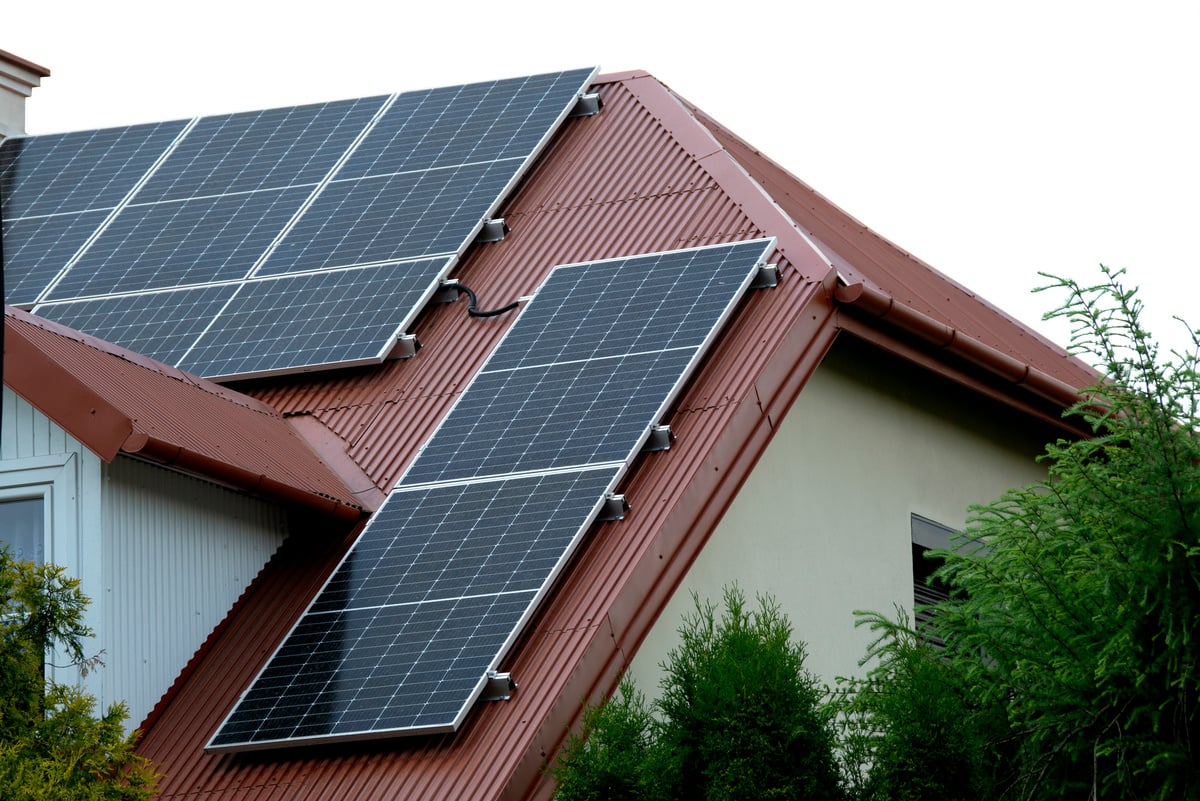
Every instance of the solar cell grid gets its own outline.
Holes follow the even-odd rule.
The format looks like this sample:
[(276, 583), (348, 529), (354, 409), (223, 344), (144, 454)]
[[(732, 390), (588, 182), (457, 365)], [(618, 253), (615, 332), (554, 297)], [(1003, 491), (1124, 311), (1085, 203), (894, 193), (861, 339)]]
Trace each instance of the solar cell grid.
[(545, 470), (627, 459), (661, 409), (667, 395), (695, 354), (694, 349), (648, 352), (608, 358), (480, 373), (400, 482), (402, 486), (439, 481), (458, 480), (520, 471)]
[[(17, 303), (29, 304), (110, 297), (110, 302), (90, 308), (123, 318), (141, 311), (140, 295), (168, 288), (194, 287), (311, 271), (331, 271), (461, 254), (595, 73), (587, 69), (402, 94), (215, 116), (188, 121), (13, 140), (0, 145), (0, 187), (4, 188), (5, 267)], [(269, 371), (364, 363), (387, 351), (396, 334), (391, 325), (375, 325), (373, 310), (348, 316), (331, 298), (324, 310), (303, 314), (304, 320), (366, 326), (382, 338), (375, 340), (343, 334), (327, 348), (320, 331), (307, 339), (281, 324), (281, 342), (267, 343), (235, 313), (210, 320), (206, 357), (188, 362), (193, 369), (218, 369), (208, 377), (247, 377)], [(394, 310), (388, 320), (411, 321), (427, 294), (404, 283), (374, 288)], [(154, 354), (186, 352), (192, 343), (150, 343), (142, 335), (116, 344), (144, 346)], [(95, 312), (85, 315), (96, 333), (128, 330)], [(238, 302), (265, 291), (248, 283)], [(297, 346), (315, 346), (311, 358), (293, 355)], [(453, 265), (447, 260), (441, 273), (429, 277), (428, 291)], [(256, 338), (234, 343), (240, 333)]]
[(115, 208), (186, 126), (184, 120), (6, 140), (0, 146), (0, 213), (7, 220), (67, 212)]
[(597, 262), (584, 267), (571, 265), (559, 267), (522, 314), (520, 326), (511, 331), (484, 368), (489, 371), (663, 349), (698, 346), (727, 307), (730, 294), (747, 284), (746, 254), (759, 246), (739, 244)]
[(382, 108), (385, 97), (367, 98), (202, 118), (138, 193), (137, 202), (144, 203), (294, 186), (314, 186), (325, 177), (374, 115)]
[(354, 607), (418, 603), (440, 598), (538, 590), (568, 546), (615, 477), (616, 469), (577, 471), (398, 492), (389, 498), (310, 608), (312, 614)]
[(296, 188), (247, 192), (155, 204), (131, 204), (106, 228), (48, 295), (50, 301), (119, 293), (137, 292), (245, 278), (251, 266), (266, 251), (281, 226), (291, 218), (310, 193), (308, 188)]
[(559, 98), (575, 96), (584, 86), (595, 70), (585, 69), (407, 93), (399, 97), (337, 175), (339, 179), (361, 178), (510, 158), (523, 158), (531, 154), (564, 109)]
[(217, 313), (233, 295), (236, 289), (232, 284), (170, 291), (126, 297), (46, 304), (38, 307), (39, 315), (94, 335), (165, 363), (175, 365)]
[[(568, 558), (642, 441), (774, 245), (773, 239), (556, 269), (401, 480), (294, 629), (208, 744), (214, 750), (269, 747), (288, 741), (320, 741), (455, 729)], [(655, 344), (655, 349), (599, 356), (608, 341), (594, 331), (634, 323), (634, 333), (609, 331), (624, 349)], [(531, 352), (561, 360), (536, 364)], [(549, 349), (550, 339), (567, 344)]]
[(462, 247), (465, 235), (480, 223), (513, 175), (517, 165), (507, 161), (330, 183), (259, 269), (258, 276), (310, 270), (327, 269), (399, 259), (453, 253)]
[(481, 596), (308, 615), (276, 655), (212, 741), (210, 747), (311, 738), (322, 741), (340, 736), (371, 735), (408, 728), (451, 731), (465, 711), (463, 699), (478, 691), (485, 680), (479, 669), (499, 650), (529, 606), (534, 592), (517, 594)]
[(438, 277), (449, 268), (449, 259), (442, 258), (252, 281), (242, 284), (229, 304), (215, 316), (215, 322), (178, 361), (180, 367), (196, 374), (219, 377), (248, 373), (264, 375), (295, 371), (327, 364), (353, 364), (383, 359), (421, 299), (432, 291)]
[(5, 302), (17, 305), (33, 304), (45, 289), (75, 255), (110, 212), (102, 210), (3, 221)]

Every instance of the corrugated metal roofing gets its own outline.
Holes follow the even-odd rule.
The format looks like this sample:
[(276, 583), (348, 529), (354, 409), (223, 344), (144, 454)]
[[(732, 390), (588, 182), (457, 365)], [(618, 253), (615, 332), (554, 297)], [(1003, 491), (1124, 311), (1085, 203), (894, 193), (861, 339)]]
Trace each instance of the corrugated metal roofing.
[[(288, 798), (300, 801), (447, 798), (548, 799), (552, 786), (541, 770), (577, 720), (583, 702), (609, 691), (770, 440), (772, 432), (838, 335), (843, 314), (833, 298), (839, 262), (847, 262), (879, 286), (911, 288), (909, 303), (940, 310), (948, 325), (986, 319), (994, 340), (1065, 381), (1086, 374), (1045, 347), (1025, 347), (1026, 331), (966, 293), (944, 307), (946, 291), (924, 265), (888, 244), (682, 102), (654, 78), (638, 71), (600, 80), (603, 113), (569, 121), (500, 212), (513, 229), (507, 240), (468, 251), (456, 275), (492, 307), (533, 292), (553, 264), (775, 235), (783, 281), (777, 289), (750, 293), (668, 417), (677, 439), (670, 451), (640, 458), (622, 488), (634, 506), (623, 522), (598, 524), (506, 661), (521, 687), (510, 702), (479, 704), (456, 734), (248, 755), (206, 755), (202, 746), (334, 564), (342, 550), (292, 543), (268, 566), (153, 716), (140, 752), (162, 766), (162, 798), (222, 801)], [(413, 456), (510, 323), (503, 317), (482, 321), (466, 317), (462, 303), (429, 307), (414, 329), (424, 346), (416, 358), (371, 369), (258, 383), (243, 390), (289, 415), (312, 415), (343, 439), (349, 453), (384, 488)], [(1011, 389), (1025, 407), (1040, 402)], [(948, 367), (961, 377), (970, 365)]]
[(120, 452), (136, 454), (226, 483), (346, 517), (358, 518), (362, 505), (340, 479), (278, 413), (262, 402), (83, 334), (9, 307), (6, 311), (6, 384), (108, 462)]

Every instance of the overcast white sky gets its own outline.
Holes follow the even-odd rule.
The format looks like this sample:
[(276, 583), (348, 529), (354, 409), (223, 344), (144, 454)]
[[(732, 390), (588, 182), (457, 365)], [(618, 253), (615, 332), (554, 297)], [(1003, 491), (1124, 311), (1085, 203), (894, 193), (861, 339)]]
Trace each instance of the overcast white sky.
[(790, 0), (671, 4), (646, 0), (599, 3), (527, 1), (404, 2), (207, 0), (201, 3), (134, 0), (5, 2), (0, 47), (52, 69), (28, 104), (28, 130), (45, 133), (368, 95), (591, 65), (608, 72), (646, 68), (873, 229), (1024, 321), (1065, 342), (1065, 329), (1040, 323), (1053, 298), (1030, 295), (1042, 270), (1090, 281), (1100, 262), (1126, 268), (1151, 312), (1151, 328), (1169, 345), (1184, 342), (1173, 314), (1200, 326), (1200, 260), (1193, 242), (1200, 218), (1200, 4), (1191, 2), (866, 2)]

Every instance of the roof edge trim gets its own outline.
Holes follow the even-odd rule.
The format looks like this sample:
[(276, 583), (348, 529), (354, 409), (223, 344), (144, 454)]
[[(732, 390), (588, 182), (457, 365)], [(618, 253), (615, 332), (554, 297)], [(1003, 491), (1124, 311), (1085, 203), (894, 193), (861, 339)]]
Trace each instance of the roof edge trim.
[(122, 443), (121, 452), (142, 457), (156, 463), (222, 481), (237, 488), (291, 502), (340, 519), (357, 520), (363, 511), (327, 496), (305, 491), (263, 475), (242, 469), (149, 435), (142, 431), (135, 431)]
[(103, 460), (110, 463), (134, 429), (133, 421), (83, 382), (66, 371), (43, 351), (17, 325), (6, 325), (4, 344), (4, 384)]
[(754, 223), (777, 238), (777, 249), (806, 280), (822, 282), (834, 267), (831, 260), (727, 150), (704, 124), (687, 107), (683, 100), (651, 75), (635, 74), (624, 82), (625, 86), (658, 121), (677, 143), (695, 159)]
[(1080, 388), (1076, 388), (961, 331), (897, 301), (892, 297), (863, 283), (840, 284), (833, 293), (836, 302), (875, 320), (885, 321), (937, 348), (959, 356), (1017, 386), (1023, 387), (1065, 409), (1082, 399)]

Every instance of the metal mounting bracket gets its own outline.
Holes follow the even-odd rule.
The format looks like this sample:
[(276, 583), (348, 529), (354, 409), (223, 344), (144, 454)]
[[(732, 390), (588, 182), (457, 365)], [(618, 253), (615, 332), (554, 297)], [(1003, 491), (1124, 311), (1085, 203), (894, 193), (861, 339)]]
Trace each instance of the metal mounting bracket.
[(487, 681), (481, 696), (481, 700), (490, 701), (509, 700), (518, 687), (517, 683), (513, 680), (510, 673), (501, 673), (490, 670), (487, 675)]
[(603, 103), (598, 93), (588, 93), (580, 96), (568, 116), (569, 118), (573, 118), (597, 115), (603, 109)]
[(670, 427), (666, 425), (655, 425), (651, 427), (649, 436), (646, 441), (642, 450), (647, 453), (669, 450), (674, 439)]
[(493, 218), (485, 220), (481, 229), (475, 240), (475, 244), (484, 244), (498, 242), (503, 240), (510, 230), (504, 218)]
[(411, 334), (401, 334), (392, 349), (388, 355), (387, 359), (406, 359), (414, 357), (421, 346), (416, 336)]
[(626, 502), (624, 496), (619, 494), (607, 494), (596, 520), (602, 522), (607, 522), (623, 520), (627, 511), (630, 507)]
[(750, 288), (755, 289), (773, 288), (778, 285), (780, 278), (780, 272), (777, 264), (769, 264), (760, 266), (755, 277), (750, 284)]

